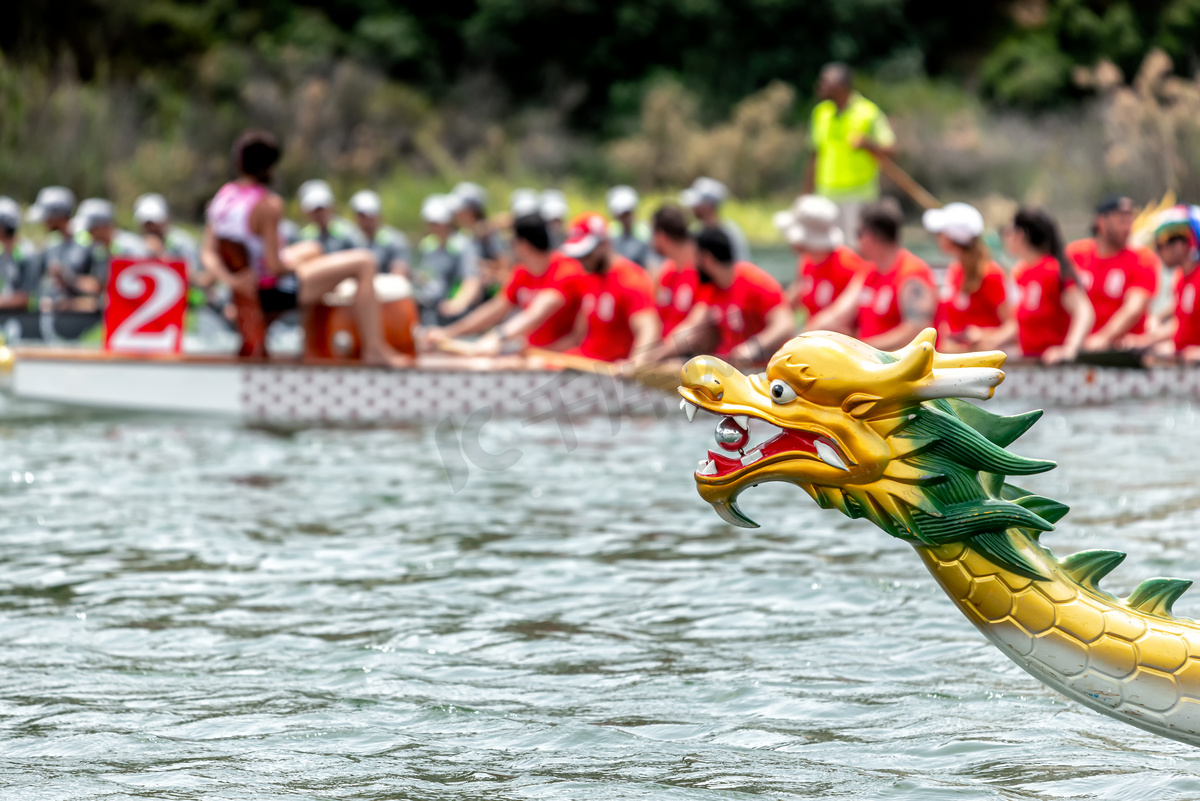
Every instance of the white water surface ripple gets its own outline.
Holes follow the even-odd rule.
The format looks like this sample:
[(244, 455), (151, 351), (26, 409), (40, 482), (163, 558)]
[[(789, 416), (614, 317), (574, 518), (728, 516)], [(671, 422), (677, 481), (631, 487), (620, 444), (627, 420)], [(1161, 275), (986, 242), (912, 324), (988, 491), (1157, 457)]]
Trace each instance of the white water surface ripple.
[[(0, 411), (0, 797), (17, 799), (700, 799), (1192, 799), (1200, 797), (1200, 752), (1087, 711), (1038, 684), (985, 642), (942, 595), (909, 547), (860, 522), (819, 510), (799, 489), (773, 484), (747, 492), (742, 507), (764, 527), (751, 531), (726, 526), (697, 496), (690, 473), (712, 442), (713, 417), (653, 419), (579, 423), (579, 447), (569, 453), (555, 426), (493, 421), (484, 428), (485, 451), (521, 450), (514, 468), (471, 471), (465, 490), (452, 492), (432, 428), (259, 430), (210, 421), (73, 414), (8, 403)], [(1060, 554), (1101, 546), (1130, 552), (1108, 585), (1122, 593), (1154, 574), (1200, 578), (1200, 428), (1190, 405), (1147, 403), (1049, 413), (1015, 449), (1061, 462), (1058, 471), (1021, 482), (1074, 508), (1045, 542)], [(1183, 596), (1178, 613), (1200, 617), (1200, 597)]]

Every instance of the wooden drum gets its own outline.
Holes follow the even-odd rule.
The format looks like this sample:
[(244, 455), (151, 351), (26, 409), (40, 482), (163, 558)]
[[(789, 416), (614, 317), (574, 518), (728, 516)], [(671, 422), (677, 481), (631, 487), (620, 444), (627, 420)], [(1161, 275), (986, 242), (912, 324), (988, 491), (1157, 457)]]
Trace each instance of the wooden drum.
[[(346, 279), (324, 297), (310, 312), (306, 321), (306, 337), (305, 356), (316, 358), (358, 359), (361, 354), (361, 342), (352, 307), (357, 289), (356, 279)], [(419, 320), (419, 311), (413, 296), (411, 284), (405, 277), (391, 274), (381, 274), (374, 277), (375, 294), (379, 303), (385, 341), (394, 349), (405, 354), (415, 355), (413, 329)]]

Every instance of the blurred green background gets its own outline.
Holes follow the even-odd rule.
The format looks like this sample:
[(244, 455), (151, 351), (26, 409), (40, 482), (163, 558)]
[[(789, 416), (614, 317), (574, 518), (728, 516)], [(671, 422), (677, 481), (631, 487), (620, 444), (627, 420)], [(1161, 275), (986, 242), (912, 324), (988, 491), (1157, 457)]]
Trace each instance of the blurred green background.
[(799, 189), (813, 85), (821, 64), (839, 58), (857, 68), (861, 89), (889, 113), (900, 140), (899, 163), (942, 199), (970, 199), (996, 221), (1017, 201), (1049, 205), (1063, 216), (1069, 230), (1082, 227), (1097, 195), (1119, 189), (1147, 202), (1172, 189), (1188, 200), (1200, 195), (1200, 86), (1195, 79), (1200, 1), (988, 0), (954, 4), (919, 0), (459, 0), (404, 6), (382, 0), (293, 1), (64, 0), (47, 4), (20, 4), (0, 31), (0, 191), (27, 202), (46, 183), (66, 183), (82, 196), (107, 195), (125, 207), (142, 191), (163, 191), (182, 220), (199, 220), (204, 203), (229, 173), (227, 148), (238, 131), (253, 124), (275, 130), (286, 143), (279, 188), (289, 195), (305, 178), (327, 177), (345, 198), (362, 185), (380, 189), (390, 221), (413, 230), (420, 198), (468, 177), (490, 187), (500, 206), (515, 186), (562, 186), (575, 209), (600, 206), (605, 187), (620, 180), (666, 197), (702, 173), (724, 180), (736, 194), (730, 212), (757, 242), (776, 239), (768, 218)]

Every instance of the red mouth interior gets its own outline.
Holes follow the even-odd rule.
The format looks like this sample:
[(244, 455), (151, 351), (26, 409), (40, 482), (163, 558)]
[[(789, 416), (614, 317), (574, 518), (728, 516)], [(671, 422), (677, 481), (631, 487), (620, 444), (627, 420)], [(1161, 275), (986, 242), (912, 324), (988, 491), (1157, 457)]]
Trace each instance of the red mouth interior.
[(803, 452), (817, 454), (815, 445), (818, 435), (812, 433), (788, 429), (769, 440), (747, 451), (747, 453), (761, 452), (762, 456), (752, 462), (745, 463), (739, 458), (732, 458), (712, 450), (708, 450), (708, 456), (715, 464), (718, 472), (705, 476), (709, 478), (725, 476), (749, 466), (757, 464), (774, 455), (789, 452)]

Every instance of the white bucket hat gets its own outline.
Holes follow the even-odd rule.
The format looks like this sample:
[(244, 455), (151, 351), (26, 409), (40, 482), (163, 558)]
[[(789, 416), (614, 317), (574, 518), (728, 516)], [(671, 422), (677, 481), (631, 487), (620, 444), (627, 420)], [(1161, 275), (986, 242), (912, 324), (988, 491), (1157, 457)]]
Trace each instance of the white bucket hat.
[(790, 209), (776, 214), (773, 218), (773, 222), (791, 245), (811, 251), (831, 251), (845, 243), (844, 233), (838, 225), (839, 209), (833, 201), (819, 195), (803, 195), (796, 200)]

